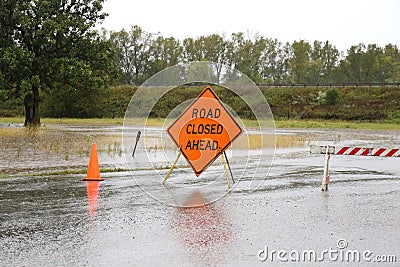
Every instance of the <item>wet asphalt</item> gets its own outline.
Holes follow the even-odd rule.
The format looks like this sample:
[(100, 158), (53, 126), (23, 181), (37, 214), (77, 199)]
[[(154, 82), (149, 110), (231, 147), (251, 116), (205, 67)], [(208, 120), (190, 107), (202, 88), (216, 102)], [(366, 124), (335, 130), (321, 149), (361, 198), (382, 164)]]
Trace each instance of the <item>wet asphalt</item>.
[[(394, 255), (400, 261), (400, 158), (354, 157), (333, 156), (330, 162), (331, 183), (327, 192), (321, 192), (321, 181), (323, 170), (323, 155), (309, 154), (308, 145), (317, 143), (328, 135), (327, 131), (307, 131), (311, 139), (300, 146), (277, 149), (271, 167), (269, 161), (256, 167), (260, 170), (255, 176), (243, 175), (244, 162), (241, 157), (231, 158), (232, 170), (238, 175), (237, 181), (229, 194), (221, 166), (210, 167), (203, 179), (211, 179), (210, 186), (196, 186), (196, 179), (185, 166), (175, 170), (164, 188), (162, 178), (169, 169), (154, 170), (145, 168), (134, 168), (130, 171), (102, 173), (103, 182), (83, 182), (83, 174), (38, 176), (25, 175), (16, 177), (0, 178), (0, 266), (241, 266), (289, 265), (342, 266), (350, 262), (343, 257), (348, 251), (368, 252), (370, 262), (363, 258), (351, 264), (377, 264), (375, 255)], [(361, 145), (369, 142), (376, 146), (394, 147), (400, 140), (399, 133), (389, 131), (356, 133), (349, 131), (341, 134), (339, 144)], [(305, 250), (314, 250), (317, 258), (309, 260), (294, 260), (296, 251), (301, 253)], [(323, 252), (338, 250), (337, 257)], [(285, 130), (286, 134), (299, 134), (299, 131)], [(146, 156), (139, 148), (137, 157)], [(256, 168), (247, 161), (248, 168)], [(277, 251), (283, 251), (279, 258)], [(384, 263), (393, 266), (397, 263)]]

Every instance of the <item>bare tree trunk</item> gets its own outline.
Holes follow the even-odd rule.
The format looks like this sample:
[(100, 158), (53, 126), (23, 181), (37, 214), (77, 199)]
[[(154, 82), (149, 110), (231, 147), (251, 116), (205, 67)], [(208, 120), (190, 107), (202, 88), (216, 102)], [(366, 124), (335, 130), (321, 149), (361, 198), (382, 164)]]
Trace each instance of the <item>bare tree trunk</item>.
[(40, 122), (39, 103), (39, 90), (35, 85), (32, 90), (32, 94), (27, 94), (29, 95), (25, 96), (24, 102), (25, 108), (25, 120), (24, 125), (25, 127), (30, 126), (40, 126)]

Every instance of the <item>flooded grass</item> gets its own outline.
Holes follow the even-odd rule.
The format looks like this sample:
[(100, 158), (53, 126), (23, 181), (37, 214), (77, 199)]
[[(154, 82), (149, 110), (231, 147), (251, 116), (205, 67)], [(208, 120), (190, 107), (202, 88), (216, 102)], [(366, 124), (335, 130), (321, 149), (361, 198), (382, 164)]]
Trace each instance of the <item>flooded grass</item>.
[[(115, 171), (124, 171), (123, 163), (125, 162), (123, 156), (131, 147), (124, 148), (121, 137), (122, 127), (77, 125), (79, 126), (67, 125), (48, 125), (44, 127), (33, 128), (16, 127), (12, 126), (0, 127), (0, 175), (6, 177), (13, 175), (33, 174), (38, 175), (78, 174), (85, 173), (92, 143), (96, 143), (97, 151), (102, 158), (103, 168)], [(234, 142), (232, 149), (243, 150), (257, 150), (267, 148), (280, 148), (303, 147), (307, 144), (308, 140), (304, 135), (283, 133), (279, 134), (253, 134), (251, 132), (244, 134)], [(139, 146), (141, 150), (156, 156), (166, 150), (176, 150), (175, 144), (170, 140), (165, 132), (156, 127), (150, 127), (148, 132), (144, 133)], [(161, 166), (155, 166), (159, 168), (164, 168), (165, 163)]]
[(372, 122), (358, 121), (349, 121), (327, 120), (275, 120), (276, 128), (305, 128), (328, 129), (352, 129), (375, 130), (400, 130), (400, 122), (395, 120), (391, 121), (376, 121)]
[[(370, 122), (364, 121), (350, 121), (328, 120), (301, 120), (292, 119), (288, 120), (275, 120), (276, 128), (307, 128), (330, 129), (354, 129), (377, 130), (400, 130), (400, 122), (398, 119), (377, 121)], [(42, 118), (41, 121), (43, 124), (82, 125), (123, 125), (124, 121), (124, 118), (92, 118), (86, 119), (64, 118)], [(160, 118), (148, 118), (146, 121), (146, 126), (159, 126), (168, 125), (168, 120)], [(0, 124), (23, 124), (25, 118), (19, 117), (14, 117), (10, 118), (0, 118)], [(244, 119), (243, 122), (246, 127), (258, 127), (257, 121)], [(137, 123), (143, 123), (143, 120), (137, 119), (130, 119), (129, 124), (130, 125)]]
[(90, 135), (59, 130), (55, 130), (42, 128), (38, 129), (32, 128), (0, 128), (0, 150), (4, 157), (14, 155), (15, 160), (25, 156), (28, 151), (33, 151), (34, 156), (36, 153), (43, 152), (48, 156), (55, 155), (63, 155), (67, 161), (70, 154), (71, 155), (87, 155), (90, 151), (91, 144), (94, 143), (98, 144), (98, 151), (102, 153), (106, 153), (112, 156), (116, 155), (121, 156), (123, 151), (121, 143), (121, 134), (109, 135), (96, 134)]
[[(89, 118), (85, 119), (73, 118), (41, 118), (41, 123), (45, 125), (48, 124), (56, 124), (79, 125), (122, 125), (124, 119), (122, 118)], [(21, 126), (24, 122), (25, 118), (21, 117), (7, 117), (5, 118), (0, 118), (0, 123), (5, 124), (21, 124)]]
[(7, 176), (11, 174), (32, 173), (45, 173), (49, 172), (52, 174), (71, 174), (82, 171), (87, 163), (87, 158), (89, 157), (92, 143), (96, 143), (98, 154), (107, 154), (110, 159), (118, 157), (122, 157), (123, 149), (121, 143), (121, 134), (117, 132), (109, 134), (104, 134), (101, 132), (90, 133), (90, 131), (77, 131), (43, 127), (39, 128), (9, 127), (4, 127), (0, 129), (0, 176)]
[(1, 128), (0, 131), (1, 151), (3, 155), (3, 158), (8, 158), (15, 159), (28, 158), (33, 155), (34, 156), (41, 152), (42, 152), (49, 157), (53, 155), (62, 155), (67, 161), (70, 154), (76, 154), (81, 155), (87, 152), (87, 145), (91, 138), (79, 136), (75, 134), (60, 133), (58, 134), (45, 129), (23, 128)]
[[(101, 158), (101, 168), (106, 171), (124, 171), (126, 164), (124, 156), (127, 152), (132, 152), (137, 129), (133, 129), (133, 141), (125, 148), (122, 141), (123, 126), (101, 125), (88, 125), (97, 121), (93, 120), (75, 120), (88, 123), (89, 124), (47, 124), (43, 127), (35, 128), (27, 128), (17, 125), (0, 125), (0, 177), (8, 177), (12, 175), (20, 176), (26, 174), (50, 175), (75, 174), (80, 174), (86, 171), (92, 143), (96, 143), (98, 153)], [(293, 148), (297, 151), (303, 150), (307, 152), (309, 145), (329, 142), (336, 144), (346, 144), (350, 140), (358, 139), (361, 144), (367, 142), (380, 142), (387, 139), (394, 147), (398, 139), (398, 131), (364, 131), (344, 129), (338, 130), (325, 130), (277, 129), (274, 133), (260, 134), (252, 130), (257, 128), (249, 127), (233, 144), (231, 149), (245, 151), (255, 154), (262, 149), (289, 149)], [(170, 139), (162, 128), (153, 126), (144, 131), (139, 143), (137, 153), (150, 157), (159, 162), (152, 167), (165, 169), (168, 164), (163, 160), (166, 152), (176, 151), (176, 146)], [(159, 119), (146, 121), (147, 124), (165, 126), (163, 120)], [(132, 162), (136, 168), (141, 168), (144, 161), (138, 156)]]

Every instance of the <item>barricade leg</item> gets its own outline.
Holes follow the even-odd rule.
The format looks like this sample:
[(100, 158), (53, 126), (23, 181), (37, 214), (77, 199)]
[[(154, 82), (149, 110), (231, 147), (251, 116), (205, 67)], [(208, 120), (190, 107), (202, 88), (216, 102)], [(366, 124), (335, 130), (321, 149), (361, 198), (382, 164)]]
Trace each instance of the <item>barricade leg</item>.
[(322, 191), (326, 191), (328, 190), (329, 180), (329, 164), (330, 156), (327, 152), (325, 155), (325, 157), (324, 172), (322, 180)]

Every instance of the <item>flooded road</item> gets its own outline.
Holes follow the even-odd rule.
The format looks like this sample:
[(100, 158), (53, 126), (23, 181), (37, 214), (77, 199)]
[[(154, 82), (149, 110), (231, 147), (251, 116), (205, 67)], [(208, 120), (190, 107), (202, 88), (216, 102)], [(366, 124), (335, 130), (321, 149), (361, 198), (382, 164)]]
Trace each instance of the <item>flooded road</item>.
[[(34, 169), (36, 163), (25, 163), (25, 155), (11, 156), (19, 147), (9, 148), (1, 160), (0, 197), (0, 266), (234, 266), (255, 266), (295, 264), (304, 265), (342, 266), (350, 261), (345, 257), (348, 251), (359, 251), (360, 259), (355, 263), (365, 265), (368, 261), (377, 263), (377, 256), (396, 256), (397, 263), (384, 263), (395, 266), (400, 260), (400, 158), (332, 156), (330, 164), (331, 183), (328, 192), (321, 192), (324, 156), (309, 153), (309, 145), (367, 145), (397, 148), (400, 144), (400, 135), (397, 131), (313, 130), (277, 130), (276, 149), (272, 167), (269, 162), (253, 167), (251, 159), (244, 165), (239, 148), (230, 152), (232, 169), (238, 180), (230, 193), (226, 194), (227, 188), (221, 163), (217, 162), (198, 178), (187, 175), (191, 171), (183, 160), (173, 173), (166, 187), (162, 187), (162, 178), (168, 171), (168, 163), (156, 147), (149, 154), (144, 151), (144, 140), (141, 141), (129, 171), (102, 172), (103, 182), (81, 182), (85, 174), (34, 175), (24, 165)], [(99, 163), (111, 168), (124, 168), (123, 153), (116, 150), (121, 129), (117, 127), (92, 130), (82, 129), (62, 129), (64, 138), (71, 136), (86, 145), (87, 135), (99, 142)], [(87, 151), (70, 153), (67, 160), (64, 151), (49, 157), (37, 147), (34, 155), (42, 155), (35, 162), (41, 167), (47, 156), (46, 166), (53, 169), (88, 165)], [(205, 190), (201, 187), (193, 187), (180, 195), (176, 185), (185, 186), (195, 183), (214, 178), (211, 189)], [(257, 167), (264, 175), (256, 176), (240, 175), (245, 168), (247, 173)], [(177, 207), (165, 204), (156, 199), (174, 199), (184, 207)], [(157, 172), (142, 159), (150, 156), (159, 166)], [(300, 256), (306, 251), (315, 251), (316, 256), (304, 259)], [(52, 129), (44, 134), (57, 140)], [(34, 152), (26, 151), (26, 158)], [(257, 187), (249, 186), (256, 181)], [(216, 194), (221, 196), (215, 200)]]

